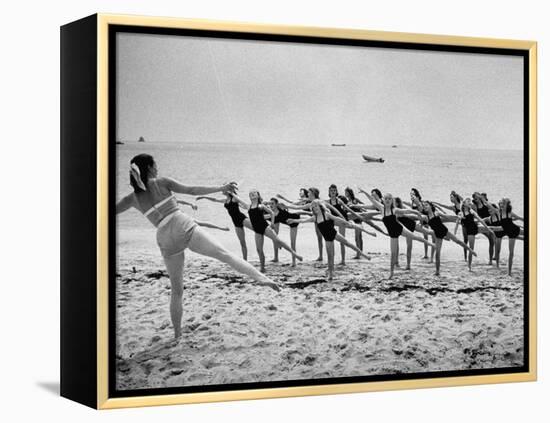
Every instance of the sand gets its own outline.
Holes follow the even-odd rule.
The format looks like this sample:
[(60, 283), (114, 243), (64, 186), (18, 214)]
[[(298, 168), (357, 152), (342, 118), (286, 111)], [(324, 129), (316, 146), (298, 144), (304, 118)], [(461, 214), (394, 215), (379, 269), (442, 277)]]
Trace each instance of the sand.
[(285, 263), (269, 265), (267, 274), (285, 286), (280, 293), (254, 284), (223, 264), (189, 253), (186, 268), (184, 297), (183, 337), (175, 342), (169, 314), (170, 282), (160, 261), (137, 260), (121, 265), (116, 278), (117, 304), (117, 389), (131, 389), (323, 378), (520, 366), (523, 362), (523, 272), (518, 268), (512, 277), (507, 277), (505, 265), (499, 269), (478, 263), (470, 273), (463, 261), (442, 262), (442, 277), (434, 277), (434, 266), (417, 259), (411, 271), (398, 270), (393, 280), (387, 280), (388, 254), (374, 254), (371, 262), (351, 260), (345, 267), (338, 267), (333, 282), (324, 280), (326, 265), (307, 261), (294, 268)]

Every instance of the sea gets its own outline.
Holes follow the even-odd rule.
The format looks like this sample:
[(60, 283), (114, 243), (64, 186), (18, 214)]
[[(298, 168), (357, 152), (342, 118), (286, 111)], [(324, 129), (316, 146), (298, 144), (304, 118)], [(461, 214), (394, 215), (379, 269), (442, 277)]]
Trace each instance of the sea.
[[(511, 199), (514, 212), (523, 217), (524, 183), (524, 168), (523, 151), (468, 149), (458, 147), (429, 147), (348, 145), (339, 147), (329, 145), (277, 144), (233, 144), (165, 142), (127, 143), (116, 146), (116, 200), (131, 192), (128, 173), (130, 158), (141, 153), (151, 154), (156, 160), (160, 175), (169, 176), (187, 185), (219, 185), (228, 181), (238, 182), (240, 196), (247, 201), (250, 189), (258, 189), (265, 200), (279, 193), (290, 199), (297, 199), (300, 188), (318, 187), (322, 198), (328, 198), (328, 186), (335, 183), (342, 195), (348, 185), (362, 201), (369, 202), (363, 195), (357, 195), (358, 186), (368, 191), (377, 188), (409, 201), (411, 187), (417, 188), (424, 199), (449, 204), (449, 194), (453, 189), (466, 198), (476, 191), (487, 193), (489, 200), (495, 203), (504, 196)], [(116, 221), (117, 255), (120, 265), (132, 263), (137, 256), (142, 261), (152, 260), (159, 263), (160, 253), (156, 244), (155, 229), (137, 210), (133, 209), (118, 216)], [(184, 205), (184, 212), (195, 218), (231, 228), (229, 232), (207, 229), (227, 248), (240, 256), (240, 249), (230, 218), (222, 204), (200, 200), (197, 212)], [(317, 258), (317, 242), (312, 223), (300, 225), (296, 249), (307, 261)], [(364, 235), (365, 251), (381, 253), (389, 253), (389, 238), (380, 235), (376, 238)], [(442, 252), (443, 259), (461, 259), (463, 249), (450, 242), (445, 242)], [(484, 261), (488, 258), (486, 237), (478, 234), (476, 244), (480, 260)], [(247, 233), (249, 257), (253, 262), (257, 258), (252, 231)], [(384, 158), (384, 163), (368, 163), (363, 160), (362, 154)], [(413, 260), (423, 255), (423, 245), (415, 243)], [(271, 259), (273, 247), (270, 242), (266, 242), (264, 249), (267, 259)], [(288, 227), (281, 225), (280, 236), (289, 242)], [(517, 261), (522, 260), (522, 242), (518, 242), (516, 248)], [(507, 257), (507, 242), (505, 238), (501, 257)], [(280, 255), (283, 262), (290, 261), (289, 255), (282, 251)], [(354, 232), (347, 229), (347, 238), (354, 242)], [(195, 198), (181, 195), (182, 199), (193, 202)], [(347, 257), (351, 258), (355, 253), (348, 249)], [(405, 245), (402, 239), (401, 253), (405, 253)], [(336, 261), (341, 256), (337, 248)], [(457, 234), (462, 235), (459, 227)]]

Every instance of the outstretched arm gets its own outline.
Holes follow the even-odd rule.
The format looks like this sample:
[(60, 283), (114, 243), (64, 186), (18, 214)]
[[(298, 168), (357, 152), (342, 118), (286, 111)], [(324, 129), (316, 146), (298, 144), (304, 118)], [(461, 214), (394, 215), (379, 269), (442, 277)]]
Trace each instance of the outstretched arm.
[(177, 202), (179, 204), (190, 206), (192, 209), (196, 211), (198, 208), (198, 206), (196, 204), (188, 202), (184, 200), (178, 199)]
[(472, 212), (474, 216), (475, 219), (479, 221), (482, 225), (484, 227), (490, 232), (494, 234), (493, 232), (488, 226), (482, 218), (480, 218), (478, 214), (472, 210)]
[(208, 200), (214, 202), (221, 203), (225, 203), (225, 200), (207, 196), (197, 196), (196, 199), (196, 201), (203, 200), (201, 199)]
[(118, 214), (126, 211), (131, 208), (135, 206), (134, 199), (134, 194), (129, 194), (120, 200), (116, 205), (116, 214)]
[(168, 189), (176, 193), (185, 194), (194, 196), (210, 194), (218, 192), (230, 191), (233, 192), (237, 189), (237, 184), (234, 182), (227, 183), (223, 185), (217, 186), (192, 186), (184, 185), (177, 181), (171, 178), (164, 177), (162, 179), (166, 185)]
[(296, 219), (290, 219), (292, 218), (287, 219), (287, 222), (292, 224), (297, 223), (306, 223), (315, 221), (313, 216), (309, 216), (311, 217)]
[(448, 206), (438, 202), (432, 201), (432, 203), (440, 208), (442, 208), (450, 211), (454, 211), (454, 210), (453, 206)]
[(512, 212), (511, 214), (512, 218), (517, 220), (524, 221), (524, 218)]
[(383, 212), (384, 208), (382, 203), (378, 201), (371, 195), (367, 192), (360, 188), (359, 191), (360, 192), (367, 196), (368, 199), (370, 200), (374, 207), (375, 207), (381, 212)]
[(343, 215), (333, 206), (330, 204), (328, 200), (324, 202), (324, 205), (328, 207), (326, 208), (329, 208), (330, 212), (335, 214), (341, 218), (343, 219)]
[(250, 205), (241, 199), (238, 195), (234, 194), (233, 193), (232, 197), (237, 200), (237, 201), (242, 208), (247, 210), (250, 206)]

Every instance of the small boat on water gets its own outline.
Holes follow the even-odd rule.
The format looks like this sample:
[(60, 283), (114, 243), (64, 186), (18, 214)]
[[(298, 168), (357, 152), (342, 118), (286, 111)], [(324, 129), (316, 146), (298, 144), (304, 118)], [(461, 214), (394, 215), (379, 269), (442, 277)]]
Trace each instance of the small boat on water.
[(340, 147), (344, 147), (346, 146), (345, 142), (344, 144), (338, 144), (334, 143), (332, 144), (331, 145), (331, 146)]
[(143, 136), (140, 136), (138, 140), (138, 142), (145, 142), (145, 140)]
[(118, 145), (122, 145), (125, 143), (122, 141), (117, 140), (116, 143)]
[(397, 145), (392, 145), (392, 148), (397, 148)]
[(371, 162), (384, 163), (385, 160), (382, 158), (377, 158), (365, 155), (362, 155), (363, 159), (367, 162)]

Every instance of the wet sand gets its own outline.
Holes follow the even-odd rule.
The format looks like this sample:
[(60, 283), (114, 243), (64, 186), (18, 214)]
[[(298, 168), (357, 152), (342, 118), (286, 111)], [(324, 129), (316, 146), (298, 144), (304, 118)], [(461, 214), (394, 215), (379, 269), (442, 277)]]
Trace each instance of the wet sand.
[(412, 271), (398, 270), (393, 280), (387, 280), (389, 259), (387, 254), (372, 254), (372, 262), (349, 260), (345, 267), (337, 267), (335, 278), (331, 283), (325, 280), (326, 265), (307, 261), (293, 268), (286, 263), (268, 265), (267, 274), (284, 286), (280, 293), (258, 286), (221, 263), (189, 253), (187, 258), (183, 304), (183, 337), (174, 342), (169, 312), (170, 283), (160, 259), (136, 258), (119, 263), (116, 281), (117, 305), (117, 389), (133, 389), (323, 378), (522, 366), (523, 359), (523, 264), (516, 263), (513, 277), (507, 277), (505, 261), (498, 270), (479, 261), (470, 273), (462, 260), (442, 261), (442, 275), (435, 278), (433, 264), (414, 258)]

